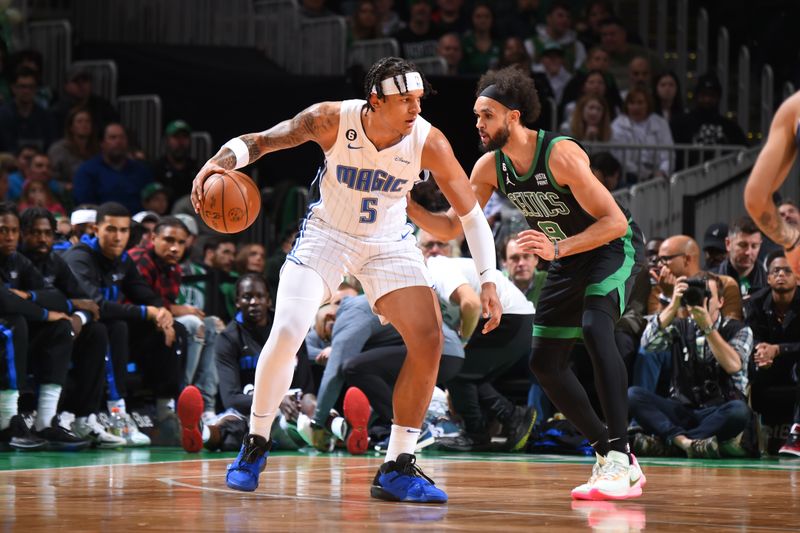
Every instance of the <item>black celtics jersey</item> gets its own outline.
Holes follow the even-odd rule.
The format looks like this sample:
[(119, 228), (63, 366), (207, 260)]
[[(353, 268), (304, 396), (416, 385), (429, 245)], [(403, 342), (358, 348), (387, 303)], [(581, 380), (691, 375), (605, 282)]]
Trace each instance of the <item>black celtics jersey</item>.
[[(561, 140), (568, 140), (580, 145), (576, 140), (556, 133), (539, 130), (533, 162), (528, 172), (521, 176), (517, 174), (510, 159), (500, 150), (495, 151), (496, 170), (499, 190), (525, 217), (530, 227), (541, 231), (554, 240), (561, 240), (581, 232), (597, 220), (582, 208), (569, 189), (558, 184), (551, 172), (549, 165), (549, 155), (555, 143)], [(626, 218), (630, 219), (630, 214), (622, 208)]]

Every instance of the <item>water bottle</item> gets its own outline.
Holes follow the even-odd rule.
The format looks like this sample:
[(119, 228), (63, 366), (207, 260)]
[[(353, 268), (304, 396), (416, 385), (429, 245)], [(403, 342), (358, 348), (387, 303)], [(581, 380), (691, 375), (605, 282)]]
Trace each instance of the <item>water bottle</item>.
[(110, 429), (112, 434), (119, 437), (127, 439), (127, 435), (128, 431), (126, 418), (121, 412), (119, 407), (113, 407), (111, 412)]

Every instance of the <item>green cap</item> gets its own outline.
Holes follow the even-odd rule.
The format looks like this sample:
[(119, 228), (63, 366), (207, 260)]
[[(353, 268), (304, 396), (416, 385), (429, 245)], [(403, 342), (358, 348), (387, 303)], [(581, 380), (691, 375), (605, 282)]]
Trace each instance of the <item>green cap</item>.
[(192, 130), (188, 123), (183, 120), (175, 120), (169, 123), (168, 123), (165, 129), (165, 133), (167, 136), (171, 136), (183, 131), (191, 135)]
[(167, 194), (165, 187), (160, 183), (154, 182), (147, 185), (142, 189), (141, 194), (141, 201), (146, 201), (150, 198), (155, 194), (159, 192), (164, 192), (162, 193)]

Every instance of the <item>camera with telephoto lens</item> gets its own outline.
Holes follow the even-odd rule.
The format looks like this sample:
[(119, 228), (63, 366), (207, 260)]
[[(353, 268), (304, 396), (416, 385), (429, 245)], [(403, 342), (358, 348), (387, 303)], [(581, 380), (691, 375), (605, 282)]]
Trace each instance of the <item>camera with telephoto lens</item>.
[(704, 298), (711, 298), (711, 293), (708, 287), (707, 280), (701, 279), (687, 279), (685, 282), (688, 287), (682, 295), (681, 305), (686, 306), (704, 306)]

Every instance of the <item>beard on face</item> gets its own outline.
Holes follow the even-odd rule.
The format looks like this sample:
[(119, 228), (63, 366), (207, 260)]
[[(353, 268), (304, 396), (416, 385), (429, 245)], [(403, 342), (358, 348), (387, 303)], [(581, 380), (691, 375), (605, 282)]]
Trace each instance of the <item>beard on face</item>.
[(502, 149), (508, 141), (510, 135), (510, 131), (507, 124), (506, 124), (494, 135), (489, 135), (489, 139), (488, 143), (484, 145), (482, 142), (479, 142), (479, 148), (482, 153), (486, 153), (500, 149)]

